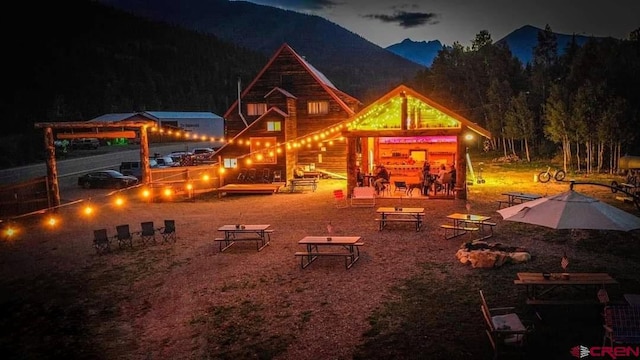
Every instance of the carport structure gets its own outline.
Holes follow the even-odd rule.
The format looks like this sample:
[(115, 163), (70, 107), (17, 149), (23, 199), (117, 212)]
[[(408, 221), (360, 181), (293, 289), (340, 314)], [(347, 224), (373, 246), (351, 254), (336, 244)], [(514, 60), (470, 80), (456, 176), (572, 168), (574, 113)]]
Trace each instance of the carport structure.
[(54, 208), (60, 206), (60, 196), (57, 167), (55, 155), (54, 130), (67, 130), (55, 135), (59, 138), (69, 139), (84, 138), (135, 138), (137, 130), (140, 140), (140, 158), (142, 169), (142, 183), (149, 184), (151, 180), (151, 176), (149, 158), (148, 137), (147, 128), (157, 126), (156, 122), (145, 118), (135, 119), (130, 118), (122, 121), (106, 122), (69, 122), (35, 123), (33, 127), (44, 129), (44, 142), (46, 154), (47, 182), (49, 193), (49, 204)]

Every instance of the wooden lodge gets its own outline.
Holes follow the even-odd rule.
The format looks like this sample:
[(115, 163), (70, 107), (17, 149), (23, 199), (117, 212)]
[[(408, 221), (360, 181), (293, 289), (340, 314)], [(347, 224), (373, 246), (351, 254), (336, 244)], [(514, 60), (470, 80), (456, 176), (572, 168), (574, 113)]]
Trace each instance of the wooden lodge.
[[(358, 167), (365, 173), (373, 172), (375, 164), (383, 163), (391, 173), (392, 179), (416, 184), (424, 162), (429, 162), (434, 173), (441, 165), (457, 167), (457, 184), (466, 184), (466, 145), (464, 137), (471, 133), (488, 138), (492, 135), (485, 129), (406, 86), (400, 85), (362, 110), (360, 101), (339, 90), (321, 73), (285, 43), (276, 53), (225, 114), (228, 142), (216, 154), (228, 170), (224, 183), (238, 182), (237, 173), (251, 169), (260, 174), (265, 170), (280, 172), (283, 181), (293, 178), (293, 170), (299, 166), (312, 166), (316, 171), (347, 178), (349, 195), (356, 184), (355, 174)], [(464, 192), (458, 192), (457, 197), (467, 196)]]

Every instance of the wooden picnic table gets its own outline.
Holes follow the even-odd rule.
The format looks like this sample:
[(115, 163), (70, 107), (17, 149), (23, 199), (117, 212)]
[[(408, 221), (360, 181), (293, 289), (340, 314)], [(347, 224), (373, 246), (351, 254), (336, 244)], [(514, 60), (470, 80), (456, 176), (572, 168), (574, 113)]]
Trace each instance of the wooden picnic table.
[(535, 200), (541, 198), (542, 196), (538, 194), (525, 193), (519, 192), (506, 192), (501, 194), (507, 198), (504, 200), (498, 200), (499, 205), (499, 209), (504, 205), (508, 206), (507, 207), (519, 204), (525, 202)]
[(225, 233), (223, 238), (216, 238), (213, 240), (220, 243), (220, 252), (224, 251), (233, 245), (238, 241), (256, 241), (257, 251), (260, 251), (270, 243), (270, 235), (273, 231), (268, 224), (237, 224), (233, 225), (224, 225), (218, 228), (218, 231)]
[(416, 208), (412, 207), (380, 207), (375, 211), (381, 216), (375, 219), (379, 224), (379, 230), (381, 231), (391, 222), (410, 222), (415, 224), (416, 231), (420, 231), (423, 221), (425, 215), (424, 208), (420, 207)]
[(311, 188), (314, 193), (317, 188), (318, 182), (318, 178), (295, 178), (289, 180), (290, 184), (290, 192), (295, 192), (297, 187), (299, 189), (303, 187), (311, 187)]
[[(301, 257), (301, 267), (305, 268), (319, 257), (326, 256), (341, 256), (345, 258), (345, 265), (347, 269), (351, 268), (356, 261), (358, 261), (360, 255), (359, 251), (359, 247), (363, 245), (360, 236), (307, 236), (297, 242), (301, 245), (305, 245), (306, 251), (302, 252), (297, 252), (293, 255)], [(331, 247), (333, 251), (327, 251), (323, 249)]]
[[(478, 231), (480, 236), (479, 239), (485, 239), (493, 236), (493, 228), (497, 224), (491, 221), (490, 223), (491, 217), (489, 216), (473, 214), (453, 213), (446, 216), (448, 219), (452, 220), (452, 224), (443, 224), (439, 226), (445, 230), (445, 239), (451, 239), (465, 234), (469, 232), (473, 232)], [(449, 230), (452, 233), (449, 235)]]
[[(546, 304), (591, 304), (598, 303), (597, 291), (607, 285), (618, 284), (618, 282), (607, 273), (547, 273), (545, 278), (545, 273), (539, 272), (534, 273), (517, 273), (517, 278), (513, 284), (524, 286), (526, 290), (527, 299), (527, 303), (535, 305)], [(569, 289), (576, 288), (580, 290), (579, 297), (565, 298), (566, 292), (559, 292), (558, 289)]]

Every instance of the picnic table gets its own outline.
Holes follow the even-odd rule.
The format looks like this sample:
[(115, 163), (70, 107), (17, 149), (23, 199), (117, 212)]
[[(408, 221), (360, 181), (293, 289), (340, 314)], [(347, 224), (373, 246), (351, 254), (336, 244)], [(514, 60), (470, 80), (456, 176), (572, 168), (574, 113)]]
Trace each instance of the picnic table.
[[(297, 242), (301, 245), (305, 245), (306, 251), (302, 252), (296, 252), (294, 255), (301, 258), (301, 267), (305, 268), (318, 258), (324, 256), (336, 256), (345, 258), (345, 265), (347, 269), (351, 268), (356, 261), (358, 261), (360, 255), (359, 251), (359, 247), (363, 245), (360, 236), (307, 236)], [(331, 251), (327, 251), (328, 247), (331, 247)]]
[(469, 233), (477, 231), (480, 235), (479, 239), (485, 239), (493, 236), (493, 229), (497, 224), (489, 221), (492, 217), (483, 215), (471, 214), (453, 213), (446, 216), (448, 219), (452, 220), (452, 224), (443, 224), (439, 226), (445, 230), (445, 239), (450, 239)]
[(391, 222), (407, 222), (414, 223), (416, 231), (420, 231), (423, 221), (425, 215), (423, 207), (416, 208), (410, 207), (411, 208), (401, 207), (380, 207), (375, 211), (381, 216), (375, 219), (379, 224), (379, 230), (381, 231)]
[[(532, 305), (575, 304), (595, 304), (599, 303), (597, 295), (598, 290), (606, 285), (618, 284), (618, 282), (607, 273), (547, 273), (538, 272), (534, 273), (517, 273), (517, 278), (513, 284), (524, 286), (526, 290), (527, 303)], [(567, 297), (569, 291), (558, 291), (559, 289), (568, 290), (572, 288), (576, 288), (580, 290), (577, 297)]]
[(223, 252), (233, 245), (238, 241), (256, 241), (257, 251), (260, 251), (270, 243), (270, 235), (273, 231), (268, 224), (237, 224), (233, 225), (224, 225), (218, 228), (218, 231), (225, 233), (223, 238), (215, 238), (214, 241), (220, 243), (220, 251)]
[(503, 206), (501, 205), (506, 205), (507, 207), (519, 204), (521, 203), (538, 199), (542, 197), (541, 195), (528, 193), (516, 192), (506, 192), (501, 194), (507, 198), (499, 201), (498, 199), (499, 209)]

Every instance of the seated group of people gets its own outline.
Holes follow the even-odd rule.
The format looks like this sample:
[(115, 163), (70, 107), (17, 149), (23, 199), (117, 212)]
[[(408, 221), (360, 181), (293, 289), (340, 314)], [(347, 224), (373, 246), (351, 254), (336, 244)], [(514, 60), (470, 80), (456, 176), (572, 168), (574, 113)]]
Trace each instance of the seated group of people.
[[(446, 166), (443, 164), (441, 165), (437, 175), (431, 174), (429, 165), (425, 161), (425, 165), (421, 174), (421, 178), (423, 185), (422, 194), (427, 196), (432, 189), (434, 194), (445, 189), (454, 189), (456, 182), (456, 169), (454, 165), (451, 164), (450, 171), (446, 172)], [(449, 174), (451, 176), (446, 176)]]
[[(431, 174), (429, 163), (426, 161), (420, 174), (420, 181), (422, 185), (422, 195), (428, 195), (432, 188), (434, 193), (434, 194), (444, 189), (452, 189), (455, 187), (456, 179), (456, 169), (454, 165), (451, 166), (450, 171), (447, 172), (445, 165), (441, 165), (440, 169), (437, 175)], [(373, 186), (378, 194), (383, 191), (390, 182), (390, 174), (383, 164), (378, 164), (375, 169)], [(356, 177), (358, 186), (364, 186), (364, 176), (358, 167), (356, 174)], [(446, 174), (450, 174), (449, 178)]]

